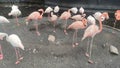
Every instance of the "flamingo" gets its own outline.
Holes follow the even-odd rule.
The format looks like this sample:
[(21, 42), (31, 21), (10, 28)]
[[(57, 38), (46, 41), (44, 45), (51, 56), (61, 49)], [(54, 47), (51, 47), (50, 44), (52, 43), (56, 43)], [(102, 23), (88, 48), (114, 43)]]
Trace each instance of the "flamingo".
[(79, 14), (75, 15), (70, 18), (76, 21), (81, 21), (84, 17)]
[(41, 20), (43, 17), (44, 10), (42, 9), (37, 10), (39, 11), (35, 11), (30, 14), (27, 18), (26, 21), (27, 26), (28, 25), (28, 21), (32, 20), (36, 21), (34, 23), (34, 27), (35, 25), (37, 35), (40, 36), (40, 32), (38, 30), (38, 20)]
[(53, 12), (51, 12), (51, 15), (50, 20), (54, 25), (54, 31), (52, 32), (56, 32), (55, 27), (57, 19), (58, 18), (57, 15), (53, 14)]
[[(8, 34), (6, 33), (0, 33), (0, 38), (2, 41), (4, 37), (6, 37), (6, 41), (10, 43), (14, 48), (16, 53), (16, 57), (17, 61), (14, 63), (17, 64), (21, 62), (19, 61), (23, 59), (23, 58), (20, 54), (19, 49), (20, 47), (23, 51), (24, 49), (24, 47), (18, 35), (14, 34), (12, 34), (8, 36)], [(4, 55), (2, 54), (1, 54), (2, 56)], [(1, 49), (0, 51), (2, 51)], [(0, 58), (1, 58), (1, 57), (0, 56)]]
[[(1, 61), (4, 57), (2, 50), (1, 43), (0, 45), (0, 59)], [(8, 34), (0, 32), (0, 40), (3, 40), (3, 36), (4, 37)]]
[(85, 12), (84, 8), (82, 6), (81, 8), (80, 6), (79, 11), (84, 18), (86, 15), (84, 12)]
[(16, 23), (19, 27), (20, 24), (18, 22), (18, 16), (22, 15), (21, 14), (21, 11), (19, 9), (17, 5), (13, 5), (12, 8), (11, 12), (7, 15), (12, 16), (10, 15), (14, 16), (16, 19)]
[(83, 40), (88, 37), (89, 37), (93, 38), (91, 40), (90, 46), (90, 50), (89, 53), (90, 51), (89, 55), (87, 52), (86, 55), (88, 58), (89, 56), (88, 62), (90, 63), (94, 63), (91, 59), (91, 52), (93, 43), (93, 39), (95, 36), (97, 34), (101, 32), (103, 27), (102, 26), (102, 21), (101, 17), (106, 17), (104, 18), (109, 19), (109, 16), (107, 12), (105, 12), (100, 16), (99, 21), (99, 27), (95, 24), (90, 25), (85, 31), (83, 36), (82, 39)]
[(2, 25), (3, 30), (5, 31), (4, 24), (6, 23), (10, 23), (10, 22), (6, 17), (2, 16), (0, 16), (0, 22)]
[(48, 7), (46, 8), (44, 13), (47, 13), (48, 15), (48, 20), (50, 17), (50, 12), (54, 10), (50, 7)]
[(75, 47), (75, 45), (78, 45), (78, 42), (74, 43), (75, 38), (74, 40), (75, 36), (77, 41), (77, 35), (78, 29), (82, 29), (86, 28), (87, 22), (88, 21), (84, 18), (80, 21), (76, 21), (74, 22), (70, 25), (69, 25), (67, 29), (74, 29), (75, 31), (73, 35), (73, 39), (72, 46)]
[(87, 17), (87, 19), (88, 23), (92, 24), (96, 24), (96, 21), (94, 17), (90, 15)]
[(116, 10), (115, 14), (115, 18), (114, 27), (116, 26), (116, 22), (120, 20), (120, 10)]
[[(60, 9), (60, 7), (59, 6), (55, 6), (53, 12), (54, 10), (54, 13), (58, 13)], [(57, 15), (58, 15), (59, 14), (57, 14)]]
[(59, 18), (65, 20), (66, 21), (65, 24), (64, 32), (67, 36), (68, 34), (66, 30), (67, 25), (67, 21), (71, 16), (70, 10), (71, 11), (69, 8), (68, 10), (63, 12), (60, 16)]
[(78, 10), (77, 7), (73, 7), (70, 9), (72, 13), (77, 14)]
[[(93, 15), (98, 22), (100, 17), (104, 12), (102, 13), (98, 11), (99, 12), (95, 12)], [(101, 21), (104, 21), (105, 19), (105, 17), (103, 15), (101, 18)]]

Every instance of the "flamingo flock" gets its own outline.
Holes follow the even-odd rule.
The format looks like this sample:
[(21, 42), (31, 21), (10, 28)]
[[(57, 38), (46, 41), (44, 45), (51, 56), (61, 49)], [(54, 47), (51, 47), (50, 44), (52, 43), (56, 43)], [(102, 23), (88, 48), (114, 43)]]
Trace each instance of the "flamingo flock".
[[(102, 26), (102, 22), (107, 19), (109, 19), (109, 17), (108, 12), (104, 12), (102, 13), (98, 11), (99, 12), (96, 12), (92, 15), (86, 16), (86, 15), (85, 11), (83, 7), (80, 7), (78, 10), (77, 7), (73, 7), (64, 11), (60, 14), (60, 17), (58, 13), (60, 11), (60, 7), (58, 6), (56, 6), (53, 8), (49, 6), (45, 10), (43, 9), (42, 8), (37, 10), (38, 11), (30, 12), (32, 13), (28, 15), (25, 20), (26, 25), (29, 25), (29, 22), (33, 21), (34, 22), (34, 26), (36, 30), (36, 34), (39, 36), (41, 35), (39, 31), (39, 27), (38, 26), (39, 20), (42, 20), (44, 15), (44, 14), (48, 14), (48, 20), (52, 23), (54, 28), (53, 32), (57, 33), (56, 32), (56, 26), (58, 18), (59, 20), (63, 20), (65, 21), (61, 23), (64, 23), (64, 27), (63, 31), (65, 35), (65, 36), (69, 34), (68, 33), (67, 30), (72, 29), (76, 30), (75, 31), (72, 38), (73, 38), (72, 45), (74, 48), (77, 45), (79, 45), (79, 43), (77, 39), (78, 38), (77, 35), (79, 34), (77, 34), (79, 29), (81, 30), (85, 30), (81, 39), (81, 41), (85, 41), (83, 40), (89, 37), (91, 37), (91, 41), (89, 45), (87, 46), (87, 50), (85, 54), (88, 58), (88, 62), (90, 63), (94, 63), (94, 62), (91, 57), (92, 51), (92, 47), (95, 35), (100, 33), (101, 32), (103, 27)], [(4, 37), (6, 37), (6, 41), (8, 42), (14, 47), (16, 54), (17, 62), (16, 60), (15, 64), (21, 63), (19, 62), (24, 58), (20, 55), (19, 51), (19, 48), (23, 50), (24, 50), (24, 46), (18, 35), (14, 34), (8, 35), (7, 33), (1, 32), (0, 33), (0, 40), (3, 40)], [(12, 15), (13, 16), (16, 18), (16, 23), (19, 27), (20, 23), (18, 21), (18, 16), (22, 15), (21, 14), (21, 11), (19, 10), (17, 5), (13, 5), (12, 8), (11, 12), (7, 14), (10, 16)], [(10, 23), (10, 21), (6, 18), (4, 16), (0, 16), (0, 22), (5, 23), (3, 22), (7, 23)], [(116, 18), (115, 23), (118, 20), (120, 20), (120, 10), (117, 10), (115, 13), (115, 20)], [(4, 59), (3, 58), (3, 55), (1, 45), (0, 46), (0, 60)], [(69, 23), (68, 20), (71, 19), (74, 21), (69, 25), (67, 24)], [(96, 23), (97, 20), (99, 23), (99, 27)], [(115, 24), (114, 25), (115, 27)]]

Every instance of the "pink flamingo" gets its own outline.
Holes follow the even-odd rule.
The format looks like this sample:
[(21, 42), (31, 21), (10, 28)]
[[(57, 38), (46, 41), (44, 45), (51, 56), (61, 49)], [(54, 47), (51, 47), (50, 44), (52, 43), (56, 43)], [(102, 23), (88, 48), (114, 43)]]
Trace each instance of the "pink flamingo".
[(116, 22), (120, 20), (120, 10), (116, 10), (115, 14), (115, 18), (114, 27), (116, 26)]
[(82, 29), (86, 28), (87, 22), (88, 21), (84, 18), (80, 21), (76, 21), (74, 22), (70, 25), (69, 25), (67, 29), (74, 29), (75, 31), (73, 35), (73, 40), (72, 44), (74, 48), (76, 44), (77, 46), (78, 44), (78, 42), (74, 43), (75, 38), (74, 40), (75, 36), (77, 41), (77, 35), (78, 29)]
[(71, 12), (70, 8), (68, 11), (65, 11), (61, 14), (60, 19), (62, 19), (66, 21), (65, 24), (64, 32), (67, 36), (68, 34), (66, 30), (67, 25), (67, 21), (71, 16), (70, 10)]
[(39, 11), (35, 11), (30, 14), (27, 18), (26, 20), (26, 24), (28, 24), (28, 21), (32, 20), (36, 21), (34, 23), (34, 27), (35, 25), (37, 35), (40, 36), (40, 32), (38, 30), (38, 20), (41, 20), (43, 17), (44, 10), (42, 9), (37, 10)]
[(84, 17), (79, 14), (75, 15), (70, 18), (76, 21), (79, 21), (83, 19)]
[(84, 12), (84, 9), (81, 7), (79, 10), (79, 12), (82, 14), (78, 14), (71, 17), (71, 19), (78, 21), (82, 20), (86, 15)]
[(91, 52), (93, 43), (92, 45), (93, 41), (93, 39), (95, 35), (101, 32), (103, 27), (102, 28), (102, 23), (101, 19), (102, 21), (101, 17), (103, 16), (107, 19), (109, 19), (109, 16), (107, 12), (105, 12), (100, 16), (99, 21), (99, 27), (95, 24), (90, 25), (85, 31), (83, 36), (82, 39), (83, 40), (88, 37), (89, 37), (93, 38), (91, 40), (90, 47), (90, 49), (89, 53), (90, 51), (89, 55), (87, 52), (86, 55), (88, 58), (89, 56), (88, 62), (90, 63), (94, 63), (91, 59)]
[(57, 19), (58, 18), (57, 15), (53, 14), (53, 12), (51, 12), (51, 15), (50, 20), (54, 25), (53, 24), (54, 28), (54, 31), (52, 32), (56, 32), (55, 27)]

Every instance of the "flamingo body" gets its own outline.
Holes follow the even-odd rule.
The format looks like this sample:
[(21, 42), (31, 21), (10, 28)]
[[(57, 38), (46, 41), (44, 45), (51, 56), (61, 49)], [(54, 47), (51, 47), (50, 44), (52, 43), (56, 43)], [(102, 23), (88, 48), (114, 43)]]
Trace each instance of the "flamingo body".
[(60, 17), (60, 19), (62, 19), (66, 20), (70, 18), (71, 17), (71, 13), (67, 11), (66, 11), (62, 13)]
[(76, 29), (74, 30), (78, 29), (82, 29), (86, 27), (83, 23), (82, 21), (77, 21), (73, 22), (70, 26), (69, 24), (68, 29)]
[(82, 15), (84, 13), (84, 9), (85, 8), (81, 7), (80, 6), (79, 11)]
[(11, 12), (7, 15), (11, 16), (11, 15), (15, 17), (17, 16), (20, 16), (21, 14), (21, 12), (18, 8), (18, 6), (14, 5), (13, 4)]
[(50, 7), (47, 7), (45, 11), (45, 13), (49, 13), (54, 10)]
[(10, 23), (10, 22), (6, 17), (2, 16), (0, 16), (0, 23)]
[(78, 11), (77, 7), (74, 7), (70, 9), (72, 12), (72, 13), (76, 14)]
[(60, 9), (59, 6), (55, 6), (54, 9), (55, 14), (56, 13), (59, 12)]
[(94, 17), (90, 15), (87, 17), (87, 19), (88, 23), (92, 24), (96, 24), (96, 21)]
[(42, 19), (42, 15), (39, 15), (41, 14), (37, 11), (32, 12), (29, 16), (28, 16), (26, 20), (28, 21), (33, 20), (38, 20)]
[(6, 39), (13, 47), (17, 47), (22, 49), (23, 51), (24, 49), (24, 47), (19, 37), (17, 36), (19, 35), (13, 34), (9, 35)]
[(79, 14), (77, 15), (75, 15), (70, 18), (77, 21), (79, 21), (83, 19), (83, 17)]

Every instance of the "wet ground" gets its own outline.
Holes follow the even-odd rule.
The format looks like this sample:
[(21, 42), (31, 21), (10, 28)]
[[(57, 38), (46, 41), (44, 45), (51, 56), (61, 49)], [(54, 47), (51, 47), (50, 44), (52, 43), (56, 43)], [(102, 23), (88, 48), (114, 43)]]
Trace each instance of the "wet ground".
[[(25, 46), (25, 50), (23, 51), (21, 50), (22, 55), (24, 58), (17, 66), (15, 63), (16, 60), (14, 48), (8, 43), (4, 40), (5, 41), (0, 41), (0, 45), (1, 44), (3, 49), (4, 59), (0, 61), (0, 68), (120, 68), (120, 56), (118, 55), (111, 54), (109, 51), (109, 46), (107, 46), (103, 47), (104, 44), (109, 43), (107, 44), (116, 46), (120, 51), (120, 45), (119, 47), (120, 41), (120, 31), (117, 29), (104, 25), (103, 27), (103, 31), (99, 34), (95, 36), (93, 44), (93, 48), (92, 59), (97, 63), (93, 64), (89, 64), (87, 61), (87, 57), (86, 59), (85, 55), (87, 43), (87, 39), (81, 42), (80, 40), (81, 40), (84, 30), (79, 30), (78, 35), (79, 45), (74, 48), (72, 46), (72, 39), (73, 31), (75, 30), (68, 30), (68, 36), (64, 35), (63, 30), (63, 29), (59, 27), (59, 25), (58, 25), (56, 29), (56, 33), (53, 32), (53, 26), (46, 21), (48, 19), (44, 18), (41, 22), (40, 20), (39, 24), (41, 23), (40, 27), (39, 25), (39, 30), (41, 34), (41, 36), (37, 36), (34, 30), (30, 31), (29, 29), (34, 27), (32, 26), (26, 26), (25, 23), (25, 18), (19, 18), (20, 26), (18, 26), (14, 23), (15, 21), (14, 19), (10, 19), (11, 23), (9, 24), (4, 24), (5, 28), (3, 31), (2, 25), (0, 25), (1, 30), (0, 30), (1, 32), (5, 32), (9, 34), (16, 34), (20, 37), (22, 41), (24, 46)], [(48, 40), (48, 36), (51, 35), (55, 36), (56, 39), (55, 42), (49, 42)], [(70, 19), (68, 24), (72, 23)], [(63, 21), (58, 21), (59, 24)], [(31, 23), (32, 25), (32, 22)]]

